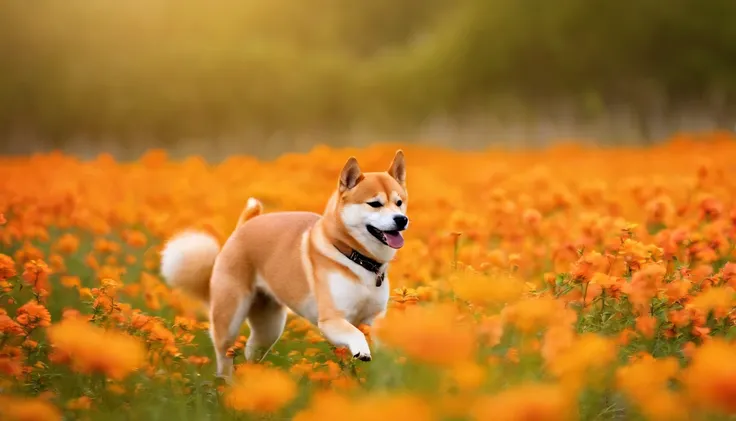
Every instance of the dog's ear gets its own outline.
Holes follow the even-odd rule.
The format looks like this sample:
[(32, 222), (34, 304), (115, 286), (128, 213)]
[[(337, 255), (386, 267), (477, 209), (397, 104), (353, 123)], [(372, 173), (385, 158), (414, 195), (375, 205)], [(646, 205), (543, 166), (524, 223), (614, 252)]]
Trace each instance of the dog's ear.
[(392, 162), (388, 170), (388, 174), (392, 176), (402, 187), (405, 187), (406, 181), (406, 167), (404, 155), (403, 151), (400, 149), (397, 150)]
[(364, 177), (359, 166), (356, 157), (350, 157), (344, 166), (341, 173), (339, 181), (339, 188), (340, 194), (355, 187)]

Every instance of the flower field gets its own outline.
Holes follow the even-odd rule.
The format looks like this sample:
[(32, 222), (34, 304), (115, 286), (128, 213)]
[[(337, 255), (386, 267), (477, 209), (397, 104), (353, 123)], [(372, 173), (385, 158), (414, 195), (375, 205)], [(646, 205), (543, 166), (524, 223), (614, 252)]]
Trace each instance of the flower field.
[(736, 415), (736, 142), (726, 134), (683, 135), (648, 149), (591, 149), (565, 144), (544, 151), (463, 153), (402, 144), (407, 158), (410, 229), (389, 274), (392, 292), (387, 318), (363, 330), (373, 344), (373, 362), (359, 362), (327, 344), (314, 326), (291, 314), (284, 335), (262, 364), (244, 364), (243, 353), (247, 324), (233, 349), (237, 371), (233, 385), (216, 379), (205, 308), (163, 282), (158, 270), (161, 242), (182, 228), (202, 228), (224, 240), (231, 232), (248, 197), (260, 198), (266, 212), (295, 209), (322, 212), (346, 158), (354, 154), (365, 171), (387, 169), (397, 145), (335, 150), (320, 147), (267, 162), (236, 156), (213, 166), (196, 157), (174, 161), (161, 151), (151, 151), (135, 163), (120, 163), (106, 155), (87, 162), (56, 153), (0, 159), (0, 419), (5, 420), (329, 420), (728, 420)]

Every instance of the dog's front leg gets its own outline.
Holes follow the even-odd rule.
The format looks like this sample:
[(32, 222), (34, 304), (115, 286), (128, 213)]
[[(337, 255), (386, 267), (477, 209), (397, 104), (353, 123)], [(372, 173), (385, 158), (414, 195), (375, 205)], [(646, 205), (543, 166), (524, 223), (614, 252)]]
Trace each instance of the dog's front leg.
[(351, 324), (346, 320), (342, 318), (330, 318), (319, 321), (318, 326), (322, 333), (330, 343), (339, 347), (344, 346), (348, 348), (354, 357), (363, 361), (371, 361), (370, 349), (364, 334), (357, 328)]

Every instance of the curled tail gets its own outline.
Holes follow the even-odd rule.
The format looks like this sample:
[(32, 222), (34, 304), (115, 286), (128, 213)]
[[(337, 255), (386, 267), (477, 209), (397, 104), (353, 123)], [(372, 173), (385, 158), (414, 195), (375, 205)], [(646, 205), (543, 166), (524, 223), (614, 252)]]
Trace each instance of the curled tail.
[(238, 222), (237, 226), (241, 225), (248, 220), (262, 213), (263, 209), (261, 202), (256, 199), (251, 197), (248, 200), (245, 207), (241, 213)]
[[(210, 279), (216, 258), (220, 251), (221, 247), (216, 237), (208, 233), (190, 230), (178, 234), (167, 241), (161, 253), (161, 275), (172, 288), (178, 288), (202, 301), (209, 302), (209, 287)], [(263, 208), (258, 199), (250, 198), (240, 216), (238, 222), (238, 226), (261, 213)]]

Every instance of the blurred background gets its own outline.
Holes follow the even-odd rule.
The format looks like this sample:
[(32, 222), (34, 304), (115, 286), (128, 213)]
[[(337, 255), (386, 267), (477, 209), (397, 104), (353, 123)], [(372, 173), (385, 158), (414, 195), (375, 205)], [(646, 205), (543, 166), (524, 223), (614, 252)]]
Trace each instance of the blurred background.
[(58, 149), (87, 158), (106, 151), (121, 159), (136, 159), (148, 148), (167, 148), (172, 156), (199, 154), (212, 161), (243, 152), (268, 160), (284, 152), (307, 151), (317, 144), (356, 147), (384, 141), (419, 142), (465, 149), (540, 147), (562, 139), (608, 145), (637, 145), (655, 142), (680, 131), (732, 130), (736, 121), (736, 2), (732, 0), (373, 0), (369, 1), (307, 0), (220, 0), (208, 2), (187, 0), (66, 1), (2, 1), (0, 14), (0, 154), (20, 154)]

